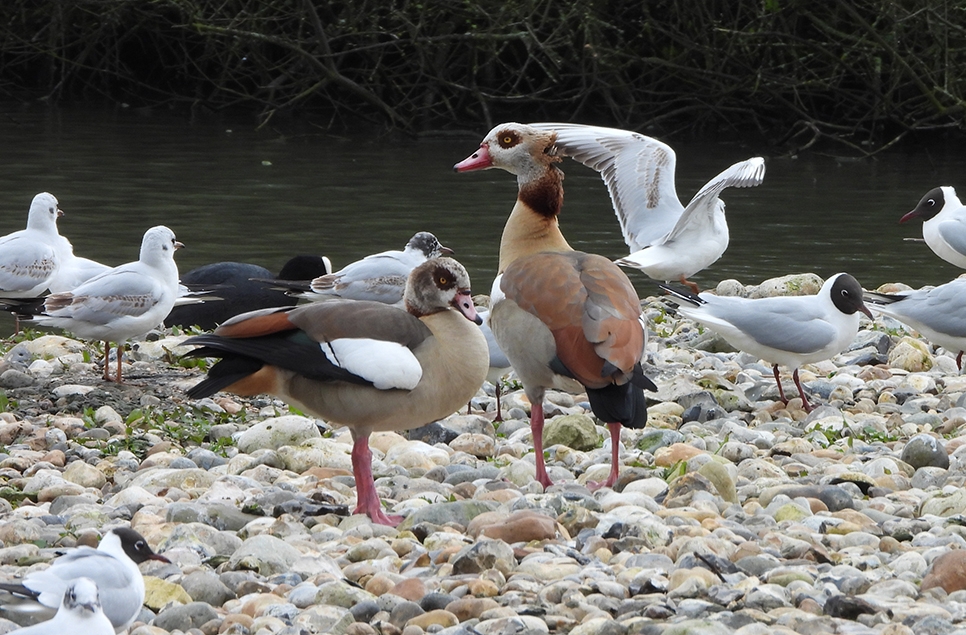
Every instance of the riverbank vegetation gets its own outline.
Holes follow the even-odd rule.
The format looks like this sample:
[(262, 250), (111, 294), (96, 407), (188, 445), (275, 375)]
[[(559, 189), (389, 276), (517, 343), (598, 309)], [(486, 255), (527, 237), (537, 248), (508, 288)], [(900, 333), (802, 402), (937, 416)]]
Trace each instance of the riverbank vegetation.
[(875, 153), (913, 134), (939, 130), (963, 131), (966, 87), (966, 5), (947, 1), (860, 0), (816, 3), (809, 0), (611, 0), (362, 0), (323, 2), (316, 0), (38, 0), (29, 3), (5, 2), (0, 10), (0, 99), (99, 100), (217, 112), (241, 109), (256, 113), (262, 126), (284, 114), (303, 116), (324, 127), (352, 127), (361, 121), (411, 133), (442, 129), (481, 129), (506, 119), (594, 122), (668, 136), (754, 134), (791, 153), (819, 145), (861, 155)]

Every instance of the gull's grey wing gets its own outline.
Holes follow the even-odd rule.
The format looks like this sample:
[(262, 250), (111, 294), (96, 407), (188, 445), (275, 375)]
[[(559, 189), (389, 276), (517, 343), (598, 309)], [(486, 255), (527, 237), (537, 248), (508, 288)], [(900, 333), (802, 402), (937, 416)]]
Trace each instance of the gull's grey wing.
[[(901, 321), (907, 320), (914, 323), (909, 325), (918, 329), (921, 324), (937, 332), (955, 337), (966, 337), (966, 279), (959, 279), (933, 288), (904, 292), (895, 296), (883, 295), (874, 296), (871, 301), (872, 308)], [(893, 301), (889, 304), (880, 304), (875, 298), (884, 298)]]
[(707, 314), (732, 324), (760, 344), (779, 350), (802, 354), (818, 351), (830, 344), (836, 336), (836, 329), (824, 319), (812, 296), (767, 298), (749, 301), (736, 298), (715, 298), (702, 308)]
[(54, 273), (56, 266), (56, 256), (53, 248), (43, 243), (21, 240), (17, 240), (0, 246), (0, 292), (7, 291), (14, 292), (31, 290), (46, 280)]
[(764, 159), (760, 157), (753, 158), (734, 164), (720, 173), (703, 186), (692, 199), (671, 230), (661, 242), (669, 242), (675, 239), (685, 232), (694, 223), (711, 223), (711, 218), (720, 204), (723, 208), (724, 203), (719, 198), (722, 191), (729, 187), (753, 187), (759, 185), (763, 180), (765, 172), (765, 166)]
[[(159, 280), (143, 271), (114, 269), (85, 283), (70, 293), (72, 300), (68, 306), (46, 311), (52, 317), (67, 317), (96, 323), (123, 316), (140, 316), (157, 304), (164, 295), (165, 287)], [(51, 307), (51, 302), (60, 294), (49, 296), (47, 306)]]
[(676, 156), (671, 147), (653, 138), (634, 132), (610, 128), (561, 123), (536, 123), (532, 127), (557, 132), (557, 151), (599, 172), (607, 187), (626, 242), (632, 253), (653, 244), (667, 234), (674, 226), (684, 209), (678, 198), (674, 184)]
[(351, 279), (339, 279), (332, 285), (316, 289), (314, 282), (312, 291), (302, 295), (309, 299), (320, 299), (320, 295), (324, 297), (339, 297), (347, 299), (380, 302), (386, 304), (395, 304), (401, 302), (403, 298), (407, 277), (402, 275), (384, 275), (375, 277)]
[(966, 255), (966, 220), (957, 218), (942, 221), (937, 228), (938, 231), (943, 240), (959, 254)]

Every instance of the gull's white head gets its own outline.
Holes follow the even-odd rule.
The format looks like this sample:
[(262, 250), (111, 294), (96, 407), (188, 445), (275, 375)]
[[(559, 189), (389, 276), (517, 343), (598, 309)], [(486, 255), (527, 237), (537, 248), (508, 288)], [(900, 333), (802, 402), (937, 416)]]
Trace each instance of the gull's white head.
[(57, 227), (56, 225), (57, 219), (64, 214), (59, 208), (57, 199), (50, 193), (44, 192), (38, 194), (33, 198), (28, 215), (27, 228), (40, 230), (57, 232)]
[(142, 240), (140, 252), (140, 260), (149, 263), (163, 262), (169, 260), (173, 260), (175, 251), (185, 246), (176, 240), (174, 232), (165, 226), (155, 226), (146, 231)]
[(62, 602), (62, 608), (75, 612), (94, 614), (101, 610), (101, 604), (99, 598), (97, 585), (92, 579), (85, 577), (81, 577), (72, 581), (65, 592)]

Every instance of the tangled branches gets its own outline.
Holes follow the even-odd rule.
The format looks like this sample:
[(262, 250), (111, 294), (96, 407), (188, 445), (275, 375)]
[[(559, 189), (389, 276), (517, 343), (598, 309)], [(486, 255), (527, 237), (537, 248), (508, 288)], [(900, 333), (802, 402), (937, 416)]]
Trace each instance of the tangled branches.
[(757, 130), (769, 141), (795, 151), (829, 139), (861, 154), (875, 153), (914, 131), (963, 127), (966, 7), (944, 0), (904, 4), (883, 0), (819, 3), (803, 0), (612, 1), (556, 0), (355, 0), (346, 3), (315, 0), (76, 0), (41, 0), (35, 3), (6, 3), (0, 10), (0, 61), (4, 69), (0, 90), (13, 97), (39, 93), (52, 100), (99, 97), (136, 103), (176, 102), (217, 111), (243, 106), (256, 109), (264, 123), (286, 110), (326, 114), (328, 126), (345, 126), (359, 118), (412, 132), (437, 127), (484, 127), (502, 119), (562, 119), (657, 130), (664, 134)]

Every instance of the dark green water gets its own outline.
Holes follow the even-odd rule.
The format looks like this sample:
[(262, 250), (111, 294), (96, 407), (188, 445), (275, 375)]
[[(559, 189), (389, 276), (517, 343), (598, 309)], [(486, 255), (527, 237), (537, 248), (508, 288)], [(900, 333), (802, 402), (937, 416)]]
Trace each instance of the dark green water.
[[(141, 236), (147, 227), (165, 223), (188, 247), (177, 255), (181, 271), (221, 259), (253, 262), (275, 270), (292, 254), (327, 254), (337, 268), (370, 253), (400, 247), (418, 230), (433, 231), (470, 270), (476, 292), (488, 292), (496, 266), (500, 232), (516, 195), (515, 179), (503, 171), (455, 175), (451, 165), (474, 151), (484, 133), (404, 141), (381, 138), (339, 138), (317, 130), (287, 137), (274, 130), (255, 131), (251, 122), (229, 124), (211, 120), (200, 122), (123, 110), (0, 108), (0, 130), (5, 147), (0, 172), (0, 235), (23, 228), (30, 199), (40, 190), (55, 193), (67, 215), (60, 220), (60, 232), (71, 240), (77, 253), (112, 265), (136, 259)], [(768, 158), (765, 184), (755, 189), (725, 191), (732, 243), (722, 259), (694, 278), (705, 288), (731, 277), (750, 284), (785, 273), (812, 271), (824, 277), (841, 270), (854, 274), (867, 289), (896, 280), (916, 286), (946, 282), (960, 271), (938, 259), (923, 243), (903, 242), (903, 237), (921, 237), (921, 225), (899, 226), (896, 221), (935, 185), (960, 185), (966, 161), (950, 152), (918, 148), (870, 160), (843, 162), (812, 155), (796, 160)], [(566, 201), (561, 219), (562, 229), (573, 247), (615, 258), (627, 253), (606, 192), (596, 173), (567, 160)], [(736, 145), (675, 144), (678, 154), (677, 189), (685, 201), (710, 177), (731, 163), (759, 153)], [(655, 290), (642, 274), (629, 272), (644, 295)]]

